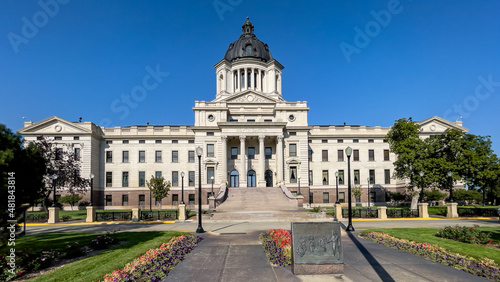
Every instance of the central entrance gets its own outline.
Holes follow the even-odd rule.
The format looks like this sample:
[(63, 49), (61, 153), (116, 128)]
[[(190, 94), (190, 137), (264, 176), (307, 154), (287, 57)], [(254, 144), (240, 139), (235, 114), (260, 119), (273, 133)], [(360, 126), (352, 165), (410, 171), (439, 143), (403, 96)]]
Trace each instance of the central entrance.
[(247, 181), (247, 187), (256, 187), (256, 174), (254, 170), (250, 170), (249, 172), (248, 170)]
[(230, 174), (230, 187), (239, 187), (239, 174), (237, 170), (232, 170)]
[(271, 170), (267, 170), (266, 169), (265, 174), (266, 187), (273, 187), (273, 172)]

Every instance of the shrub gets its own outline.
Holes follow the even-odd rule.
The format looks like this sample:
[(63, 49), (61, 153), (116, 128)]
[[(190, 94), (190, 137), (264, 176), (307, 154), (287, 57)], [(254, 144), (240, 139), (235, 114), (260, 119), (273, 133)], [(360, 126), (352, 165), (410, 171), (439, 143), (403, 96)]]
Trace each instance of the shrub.
[(447, 194), (441, 192), (436, 189), (433, 189), (429, 191), (424, 191), (424, 195), (428, 201), (440, 201), (444, 199), (447, 195)]
[(68, 215), (65, 215), (61, 217), (62, 221), (65, 222), (66, 222), (72, 219), (72, 217)]
[(67, 259), (79, 257), (84, 255), (85, 253), (85, 252), (82, 247), (80, 247), (78, 242), (74, 242), (73, 244), (68, 244), (64, 252), (64, 258), (69, 258)]
[(436, 236), (440, 237), (473, 244), (486, 244), (492, 241), (489, 236), (489, 233), (482, 232), (478, 229), (479, 225), (474, 225), (474, 227), (470, 227), (455, 225), (457, 226), (447, 226), (443, 229), (437, 232)]
[(312, 212), (320, 212), (320, 207), (313, 207), (312, 210)]
[(453, 196), (454, 200), (459, 201), (478, 202), (482, 201), (482, 194), (477, 191), (473, 190), (455, 189), (457, 190), (453, 190)]
[(91, 241), (89, 247), (95, 250), (107, 249), (108, 248), (112, 245), (116, 243), (116, 239), (115, 239), (111, 236), (110, 235), (109, 231), (107, 234), (103, 235), (99, 235), (94, 239)]
[(392, 192), (388, 191), (387, 194), (387, 198), (391, 201), (395, 201), (399, 202), (400, 201), (404, 201), (406, 199), (406, 195), (401, 193), (402, 192)]

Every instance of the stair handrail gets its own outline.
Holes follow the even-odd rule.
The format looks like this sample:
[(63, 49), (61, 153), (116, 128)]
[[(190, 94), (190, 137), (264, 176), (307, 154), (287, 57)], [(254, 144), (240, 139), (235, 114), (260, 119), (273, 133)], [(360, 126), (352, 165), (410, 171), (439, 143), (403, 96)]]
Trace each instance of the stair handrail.
[(226, 200), (228, 196), (228, 192), (227, 185), (228, 184), (224, 183), (220, 185), (219, 191), (215, 199), (216, 204), (218, 205), (222, 204)]
[(282, 191), (287, 197), (288, 198), (293, 200), (297, 198), (297, 197), (292, 194), (288, 189), (284, 183), (283, 184), (279, 184), (279, 187)]

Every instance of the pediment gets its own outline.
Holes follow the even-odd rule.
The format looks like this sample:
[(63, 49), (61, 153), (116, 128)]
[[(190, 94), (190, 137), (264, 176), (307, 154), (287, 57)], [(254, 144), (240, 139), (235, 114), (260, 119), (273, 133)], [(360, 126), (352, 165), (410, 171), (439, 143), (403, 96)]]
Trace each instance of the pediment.
[(447, 129), (457, 129), (461, 131), (466, 132), (469, 130), (461, 125), (461, 123), (453, 122), (451, 122), (447, 120), (437, 116), (434, 116), (418, 123), (420, 124), (423, 133), (428, 133), (432, 134), (437, 133), (442, 133)]
[(31, 134), (43, 135), (66, 134), (88, 134), (92, 132), (88, 129), (78, 125), (78, 123), (74, 123), (58, 117), (54, 116), (33, 124), (20, 130), (19, 129), (19, 133), (24, 135)]
[(263, 103), (268, 104), (270, 103), (275, 104), (277, 101), (272, 98), (250, 91), (246, 91), (246, 92), (241, 93), (227, 98), (226, 102), (229, 103), (257, 104), (261, 104)]

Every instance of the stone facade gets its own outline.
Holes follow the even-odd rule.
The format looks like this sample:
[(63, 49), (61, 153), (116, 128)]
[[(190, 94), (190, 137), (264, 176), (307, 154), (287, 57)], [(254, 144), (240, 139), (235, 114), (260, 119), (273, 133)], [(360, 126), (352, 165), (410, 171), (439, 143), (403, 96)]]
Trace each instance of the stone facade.
[[(368, 199), (367, 187), (369, 182), (372, 202), (384, 202), (386, 191), (404, 190), (405, 182), (392, 179), (394, 156), (384, 138), (391, 127), (346, 125), (309, 125), (307, 120), (309, 107), (305, 101), (289, 102), (283, 99), (281, 81), (283, 66), (271, 56), (267, 46), (255, 37), (251, 23), (247, 20), (242, 28), (243, 32), (239, 39), (230, 45), (225, 57), (214, 66), (216, 70), (216, 98), (211, 101), (194, 101), (195, 122), (194, 126), (154, 125), (111, 127), (100, 127), (91, 122), (71, 122), (55, 116), (36, 123), (25, 121), (25, 127), (19, 131), (28, 143), (42, 136), (53, 138), (58, 144), (67, 144), (80, 151), (82, 163), (81, 176), (94, 175), (94, 204), (108, 208), (134, 208), (149, 205), (149, 191), (144, 182), (152, 176), (162, 176), (173, 184), (168, 198), (163, 199), (162, 207), (175, 206), (181, 201), (181, 188), (184, 187), (184, 201), (188, 207), (197, 204), (198, 164), (197, 147), (204, 149), (201, 158), (202, 205), (206, 205), (213, 185), (216, 192), (223, 185), (230, 187), (272, 187), (283, 184), (294, 193), (301, 189), (305, 203), (331, 205), (336, 201), (336, 181), (337, 179), (341, 202), (347, 199), (347, 157), (344, 150), (349, 146), (354, 150), (351, 159), (351, 176), (353, 185), (360, 185), (363, 192), (360, 201), (366, 203)], [(423, 138), (443, 132), (448, 128), (455, 128), (466, 131), (461, 122), (450, 122), (437, 116), (421, 121)], [(244, 51), (238, 56), (232, 49), (238, 46)]]

